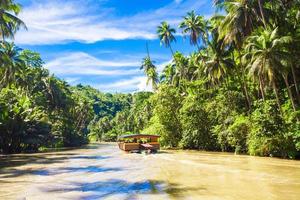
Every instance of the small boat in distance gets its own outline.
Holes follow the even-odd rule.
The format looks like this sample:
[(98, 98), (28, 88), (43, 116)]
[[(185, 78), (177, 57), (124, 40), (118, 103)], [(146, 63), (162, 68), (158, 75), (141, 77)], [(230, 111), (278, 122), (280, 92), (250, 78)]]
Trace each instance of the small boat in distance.
[(140, 134), (133, 134), (131, 135), (123, 135), (118, 138), (118, 145), (120, 149), (129, 152), (140, 152), (144, 150), (147, 152), (155, 152), (160, 149), (160, 145), (158, 141), (158, 140), (160, 136), (156, 135)]

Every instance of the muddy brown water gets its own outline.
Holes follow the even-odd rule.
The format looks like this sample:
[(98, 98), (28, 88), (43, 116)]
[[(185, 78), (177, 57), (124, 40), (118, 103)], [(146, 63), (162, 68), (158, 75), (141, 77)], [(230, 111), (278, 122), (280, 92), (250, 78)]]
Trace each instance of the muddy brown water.
[(167, 200), (171, 199), (240, 200), (244, 199), (259, 200), (266, 200), (270, 199), (287, 200), (300, 199), (300, 161), (244, 156), (239, 156), (227, 153), (217, 153), (190, 151), (161, 151), (156, 154), (145, 155), (141, 154), (129, 154), (119, 150), (116, 144), (93, 144), (83, 148), (59, 152), (28, 154), (22, 154), (7, 156), (0, 156), (0, 199), (35, 199), (39, 200), (74, 199), (159, 199)]

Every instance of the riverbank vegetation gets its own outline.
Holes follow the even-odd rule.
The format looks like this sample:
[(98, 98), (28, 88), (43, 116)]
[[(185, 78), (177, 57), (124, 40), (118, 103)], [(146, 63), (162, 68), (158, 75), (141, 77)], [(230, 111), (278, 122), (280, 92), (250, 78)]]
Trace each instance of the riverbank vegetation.
[[(259, 0), (248, 1), (242, 0), (214, 0), (215, 6), (220, 12), (208, 19), (198, 15), (193, 11), (189, 12), (178, 26), (177, 30), (164, 21), (158, 27), (157, 32), (163, 46), (170, 49), (172, 60), (159, 74), (149, 55), (143, 60), (143, 69), (148, 78), (152, 82), (155, 93), (149, 100), (151, 104), (153, 114), (145, 128), (145, 132), (158, 133), (162, 135), (162, 142), (165, 146), (209, 150), (234, 151), (240, 153), (248, 153), (252, 155), (290, 157), (299, 156), (300, 142), (299, 106), (300, 106), (299, 82), (298, 78), (300, 73), (299, 65), (300, 31), (300, 1), (295, 0), (291, 1), (276, 0), (267, 2)], [(198, 49), (188, 56), (173, 50), (172, 44), (176, 42), (175, 34), (180, 32), (189, 39), (191, 44)]]
[[(0, 76), (0, 153), (12, 153), (26, 151), (36, 151), (42, 147), (76, 146), (92, 141), (116, 141), (118, 135), (133, 133), (161, 134), (161, 144), (166, 147), (178, 147), (186, 149), (194, 149), (232, 152), (263, 156), (273, 156), (294, 158), (299, 157), (300, 147), (300, 95), (299, 91), (300, 59), (300, 1), (296, 0), (291, 1), (277, 0), (270, 2), (258, 0), (249, 1), (241, 0), (214, 0), (218, 12), (208, 20), (193, 11), (189, 12), (178, 26), (173, 28), (167, 22), (163, 22), (158, 26), (157, 33), (162, 45), (170, 50), (170, 61), (162, 71), (158, 70), (149, 54), (143, 59), (141, 67), (153, 88), (153, 92), (139, 92), (132, 94), (113, 94), (103, 93), (88, 86), (72, 86), (50, 74), (43, 66), (43, 62), (38, 53), (21, 49), (10, 42), (18, 28), (26, 28), (25, 24), (17, 17), (21, 7), (12, 0), (1, 1), (0, 6), (4, 12), (0, 13), (1, 26), (0, 59), (1, 63)], [(177, 34), (183, 34), (197, 50), (186, 56), (171, 46), (178, 40)]]

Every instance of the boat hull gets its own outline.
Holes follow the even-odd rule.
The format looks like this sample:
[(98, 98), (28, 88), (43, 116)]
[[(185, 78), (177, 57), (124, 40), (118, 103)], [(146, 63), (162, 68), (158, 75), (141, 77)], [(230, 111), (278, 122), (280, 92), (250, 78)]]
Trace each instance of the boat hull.
[(132, 143), (118, 142), (118, 145), (121, 150), (127, 151), (144, 150), (148, 150), (148, 149), (152, 150), (156, 150), (156, 151), (160, 149), (160, 144), (158, 142), (154, 142), (146, 143), (152, 146), (150, 147), (146, 147), (148, 148), (143, 147), (140, 143)]

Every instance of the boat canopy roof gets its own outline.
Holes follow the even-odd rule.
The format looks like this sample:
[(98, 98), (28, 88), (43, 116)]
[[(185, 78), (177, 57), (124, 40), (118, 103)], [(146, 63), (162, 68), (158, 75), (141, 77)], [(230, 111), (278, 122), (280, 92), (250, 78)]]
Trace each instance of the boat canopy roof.
[(158, 138), (161, 136), (157, 135), (143, 134), (131, 134), (129, 135), (123, 135), (118, 137), (118, 139), (133, 138)]

